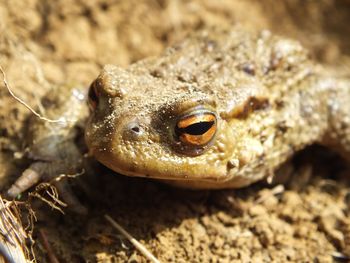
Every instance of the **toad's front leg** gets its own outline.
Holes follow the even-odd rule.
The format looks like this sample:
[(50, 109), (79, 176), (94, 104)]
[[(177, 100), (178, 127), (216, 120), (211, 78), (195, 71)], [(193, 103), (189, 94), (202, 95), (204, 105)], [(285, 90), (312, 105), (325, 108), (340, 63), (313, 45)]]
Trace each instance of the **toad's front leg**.
[(81, 214), (87, 213), (86, 209), (78, 200), (72, 192), (66, 178), (60, 175), (71, 175), (80, 174), (83, 170), (83, 155), (76, 143), (79, 129), (78, 128), (88, 114), (88, 110), (85, 101), (85, 88), (65, 87), (56, 89), (45, 97), (42, 102), (45, 112), (45, 116), (52, 119), (61, 121), (51, 122), (41, 120), (33, 117), (29, 122), (27, 137), (28, 141), (28, 157), (35, 160), (22, 174), (8, 190), (8, 195), (13, 198), (39, 182), (40, 181), (51, 182), (57, 189), (60, 196), (67, 204), (69, 209)]
[(327, 87), (328, 91), (327, 98), (324, 100), (327, 102), (328, 110), (328, 118), (329, 126), (326, 134), (321, 143), (332, 148), (343, 156), (345, 159), (350, 160), (350, 80), (339, 80), (335, 80), (329, 81), (322, 88)]
[[(83, 157), (81, 154), (72, 142), (67, 142), (63, 152), (66, 157), (62, 160), (43, 161), (36, 161), (30, 165), (12, 185), (8, 190), (7, 193), (9, 197), (14, 198), (20, 194), (41, 181), (50, 183), (55, 186), (58, 191), (59, 195), (68, 206), (69, 210), (73, 211), (80, 214), (86, 214), (87, 210), (79, 201), (75, 196), (67, 180), (66, 175), (73, 175), (82, 173), (83, 169)], [(65, 154), (69, 152), (70, 158)]]

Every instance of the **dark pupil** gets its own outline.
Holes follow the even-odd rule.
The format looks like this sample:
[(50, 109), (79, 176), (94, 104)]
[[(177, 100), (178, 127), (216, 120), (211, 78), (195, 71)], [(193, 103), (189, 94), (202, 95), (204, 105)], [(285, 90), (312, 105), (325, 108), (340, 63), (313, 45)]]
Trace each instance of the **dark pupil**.
[(215, 121), (211, 121), (209, 122), (201, 122), (195, 123), (190, 125), (185, 128), (179, 129), (179, 132), (184, 133), (186, 133), (192, 135), (201, 135), (205, 133), (213, 126), (214, 122)]

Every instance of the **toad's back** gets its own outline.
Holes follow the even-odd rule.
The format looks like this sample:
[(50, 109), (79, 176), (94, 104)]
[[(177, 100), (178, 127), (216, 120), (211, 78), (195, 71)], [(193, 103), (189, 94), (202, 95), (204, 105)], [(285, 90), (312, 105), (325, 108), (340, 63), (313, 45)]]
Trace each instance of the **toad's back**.
[(93, 110), (86, 132), (86, 140), (91, 152), (103, 163), (112, 169), (125, 175), (142, 176), (170, 180), (175, 184), (195, 188), (217, 188), (242, 187), (267, 176), (297, 151), (312, 143), (319, 143), (330, 146), (349, 159), (350, 149), (350, 86), (348, 81), (329, 76), (327, 72), (310, 60), (306, 51), (297, 42), (273, 36), (269, 32), (249, 33), (240, 29), (229, 31), (214, 30), (197, 33), (180, 44), (167, 50), (161, 57), (148, 59), (137, 63), (124, 70), (108, 64), (90, 87), (90, 100)]

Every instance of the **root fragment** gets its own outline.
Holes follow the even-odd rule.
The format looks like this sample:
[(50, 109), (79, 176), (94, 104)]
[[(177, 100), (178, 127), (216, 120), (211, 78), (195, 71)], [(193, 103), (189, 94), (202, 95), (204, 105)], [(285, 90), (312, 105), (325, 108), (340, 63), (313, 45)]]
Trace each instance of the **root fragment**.
[(2, 73), (3, 77), (3, 82), (6, 88), (12, 97), (17, 101), (28, 109), (37, 117), (42, 120), (52, 123), (57, 123), (62, 122), (64, 123), (68, 121), (64, 118), (54, 119), (50, 119), (43, 116), (32, 108), (32, 107), (23, 100), (14, 94), (14, 93), (9, 84), (7, 80), (6, 74), (2, 67), (0, 65), (0, 72)]

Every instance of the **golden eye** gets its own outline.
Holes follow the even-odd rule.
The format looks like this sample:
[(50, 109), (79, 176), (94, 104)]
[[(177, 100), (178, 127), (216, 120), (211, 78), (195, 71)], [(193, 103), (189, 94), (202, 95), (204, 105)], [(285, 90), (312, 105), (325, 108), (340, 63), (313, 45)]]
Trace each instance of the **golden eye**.
[(216, 132), (217, 126), (217, 122), (216, 115), (210, 111), (199, 110), (199, 111), (186, 115), (180, 118), (177, 123), (175, 129), (175, 133), (178, 138), (183, 144), (197, 146), (204, 146), (208, 144), (213, 139)]
[(90, 86), (88, 94), (88, 103), (91, 110), (95, 110), (98, 105), (99, 99), (99, 95), (97, 91), (96, 84), (94, 81)]

